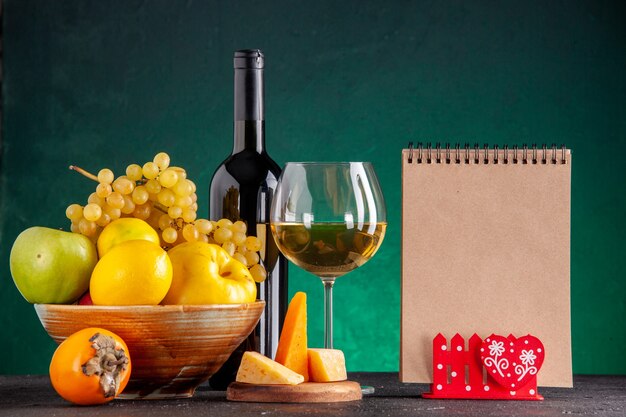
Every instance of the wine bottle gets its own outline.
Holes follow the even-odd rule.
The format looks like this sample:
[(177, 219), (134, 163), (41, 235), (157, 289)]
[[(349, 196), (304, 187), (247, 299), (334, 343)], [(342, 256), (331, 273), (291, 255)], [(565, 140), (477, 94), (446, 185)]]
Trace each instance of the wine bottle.
[(255, 350), (269, 357), (274, 357), (287, 306), (287, 261), (279, 251), (271, 234), (269, 223), (270, 206), (281, 169), (269, 156), (265, 148), (264, 97), (264, 55), (260, 49), (236, 51), (234, 55), (234, 140), (232, 154), (215, 170), (210, 187), (210, 219), (228, 218), (232, 221), (243, 220), (247, 225), (247, 234), (257, 236), (263, 244), (260, 254), (262, 263), (267, 272), (267, 279), (258, 285), (258, 298), (266, 302), (265, 310), (255, 330), (210, 380), (211, 388), (224, 390), (235, 378), (243, 353), (247, 350)]

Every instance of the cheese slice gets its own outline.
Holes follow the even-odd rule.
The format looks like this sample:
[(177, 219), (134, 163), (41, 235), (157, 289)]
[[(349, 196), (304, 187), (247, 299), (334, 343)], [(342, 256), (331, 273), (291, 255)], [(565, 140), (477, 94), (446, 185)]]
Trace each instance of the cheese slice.
[(239, 382), (254, 384), (275, 385), (281, 384), (284, 385), (296, 385), (304, 382), (304, 377), (263, 355), (257, 352), (250, 351), (246, 351), (243, 355), (241, 363), (236, 376), (236, 381)]
[(306, 293), (302, 292), (297, 292), (290, 302), (281, 333), (275, 359), (278, 362), (297, 373), (303, 376), (305, 381), (309, 381), (308, 368), (307, 343), (307, 322), (306, 299)]
[(310, 380), (316, 382), (326, 382), (343, 381), (347, 379), (347, 376), (344, 353), (340, 350), (332, 349), (308, 349), (309, 371)]

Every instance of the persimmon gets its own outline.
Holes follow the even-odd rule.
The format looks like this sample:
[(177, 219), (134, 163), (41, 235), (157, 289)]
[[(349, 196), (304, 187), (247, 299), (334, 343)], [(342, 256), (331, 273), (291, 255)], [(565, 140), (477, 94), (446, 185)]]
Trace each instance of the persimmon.
[(105, 329), (97, 328), (86, 328), (73, 334), (60, 344), (53, 355), (50, 366), (50, 377), (52, 385), (59, 395), (66, 400), (79, 405), (88, 405), (101, 404), (110, 401), (120, 394), (127, 385), (131, 372), (131, 361), (127, 345), (119, 336)]

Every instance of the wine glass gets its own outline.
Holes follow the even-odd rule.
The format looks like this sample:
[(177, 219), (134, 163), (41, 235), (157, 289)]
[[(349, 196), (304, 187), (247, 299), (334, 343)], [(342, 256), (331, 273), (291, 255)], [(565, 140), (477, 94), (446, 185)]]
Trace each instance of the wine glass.
[(384, 199), (372, 164), (368, 162), (288, 162), (279, 179), (270, 212), (271, 229), (278, 247), (287, 258), (301, 268), (318, 276), (324, 285), (324, 347), (333, 349), (333, 321), (332, 290), (336, 279), (364, 264), (374, 255), (382, 243), (387, 225)]

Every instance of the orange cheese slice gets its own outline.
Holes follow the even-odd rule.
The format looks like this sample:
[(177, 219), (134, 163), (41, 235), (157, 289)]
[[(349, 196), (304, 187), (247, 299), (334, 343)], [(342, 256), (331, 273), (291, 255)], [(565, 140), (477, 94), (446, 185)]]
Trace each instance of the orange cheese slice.
[(347, 379), (347, 376), (344, 353), (340, 350), (332, 349), (308, 349), (309, 371), (310, 380), (314, 382), (328, 382), (343, 381)]
[(299, 374), (303, 376), (305, 381), (309, 381), (308, 368), (307, 341), (307, 323), (306, 300), (306, 293), (302, 292), (297, 292), (290, 302), (281, 333), (275, 359), (279, 363)]
[(277, 385), (275, 384), (288, 385), (296, 385), (304, 382), (304, 377), (296, 373), (284, 366), (257, 352), (248, 351), (243, 354), (241, 363), (236, 376), (236, 381), (245, 383), (254, 384)]

